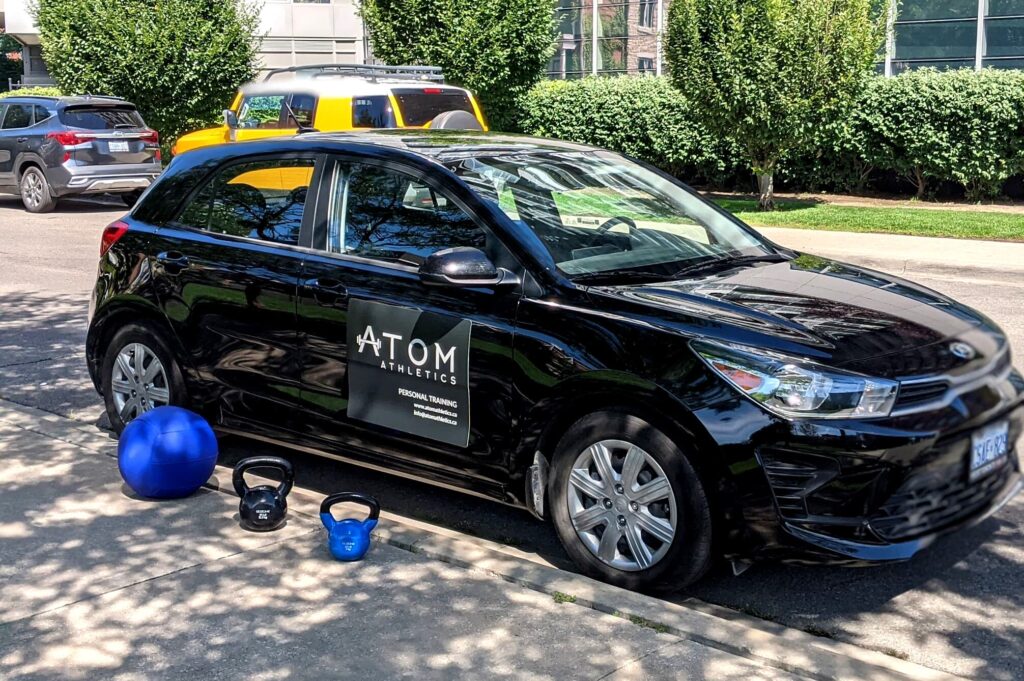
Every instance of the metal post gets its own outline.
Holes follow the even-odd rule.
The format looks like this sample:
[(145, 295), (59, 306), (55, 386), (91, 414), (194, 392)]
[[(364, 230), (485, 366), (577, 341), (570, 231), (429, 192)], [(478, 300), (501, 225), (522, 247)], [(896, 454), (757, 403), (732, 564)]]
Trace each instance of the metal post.
[(597, 65), (598, 43), (598, 29), (599, 23), (598, 0), (592, 0), (592, 21), (591, 32), (592, 52), (591, 56), (592, 62), (592, 75), (596, 76), (598, 72)]
[(983, 58), (985, 51), (985, 18), (988, 7), (988, 0), (978, 0), (976, 41), (975, 70), (980, 71), (983, 65)]
[(894, 25), (897, 13), (897, 4), (898, 0), (890, 0), (887, 16), (886, 41), (885, 46), (884, 74), (886, 78), (892, 76), (892, 61), (894, 56), (895, 46), (895, 29)]
[(664, 0), (657, 0), (657, 10), (658, 16), (656, 38), (656, 51), (655, 72), (657, 76), (662, 76), (662, 65), (663, 57), (662, 53), (663, 43), (664, 17)]

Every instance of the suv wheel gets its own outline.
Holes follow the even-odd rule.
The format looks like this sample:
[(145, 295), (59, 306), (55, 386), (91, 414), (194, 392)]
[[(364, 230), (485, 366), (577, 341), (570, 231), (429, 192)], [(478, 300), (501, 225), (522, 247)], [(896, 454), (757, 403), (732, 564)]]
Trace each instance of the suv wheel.
[(550, 494), (552, 519), (563, 546), (585, 574), (629, 589), (667, 591), (676, 590), (698, 579), (709, 568), (711, 552), (711, 513), (702, 485), (685, 454), (669, 437), (639, 417), (617, 412), (600, 412), (589, 415), (573, 425), (560, 440), (553, 458)]
[(103, 393), (106, 409), (112, 427), (118, 434), (134, 418), (157, 407), (171, 404), (183, 405), (187, 402), (182, 374), (178, 365), (164, 342), (145, 325), (129, 324), (118, 331), (108, 345), (102, 365)]
[(53, 210), (57, 203), (43, 171), (35, 166), (29, 166), (23, 171), (20, 182), (20, 195), (24, 206), (30, 213), (44, 213)]
[(120, 197), (123, 202), (128, 208), (132, 208), (136, 204), (142, 193), (142, 190), (134, 190), (136, 191), (127, 192), (120, 194)]

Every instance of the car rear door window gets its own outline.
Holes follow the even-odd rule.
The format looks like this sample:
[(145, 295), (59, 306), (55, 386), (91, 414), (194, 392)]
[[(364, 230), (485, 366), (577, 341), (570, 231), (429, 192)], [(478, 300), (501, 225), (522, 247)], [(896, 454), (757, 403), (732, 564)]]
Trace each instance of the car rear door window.
[(142, 128), (146, 127), (142, 117), (134, 107), (129, 105), (98, 106), (94, 105), (67, 107), (59, 115), (60, 121), (66, 126), (91, 130), (108, 130)]
[(396, 122), (390, 99), (387, 95), (379, 95), (375, 96), (353, 97), (352, 126), (355, 128), (396, 128)]
[(14, 104), (10, 104), (7, 108), (0, 128), (5, 129), (14, 129), (27, 127), (32, 125), (32, 105)]
[(237, 163), (224, 168), (197, 193), (184, 209), (177, 220), (180, 224), (213, 232), (290, 245), (298, 245), (308, 191), (313, 175), (315, 159), (300, 159), (265, 160)]
[(52, 112), (48, 110), (44, 107), (39, 105), (34, 105), (34, 123), (37, 124), (47, 119), (52, 116)]
[(430, 188), (409, 175), (393, 170), (369, 164), (354, 164), (337, 172), (329, 207), (327, 250), (334, 252), (415, 265), (436, 251), (451, 247), (466, 246), (484, 249), (486, 242), (486, 233), (475, 221), (443, 193)]

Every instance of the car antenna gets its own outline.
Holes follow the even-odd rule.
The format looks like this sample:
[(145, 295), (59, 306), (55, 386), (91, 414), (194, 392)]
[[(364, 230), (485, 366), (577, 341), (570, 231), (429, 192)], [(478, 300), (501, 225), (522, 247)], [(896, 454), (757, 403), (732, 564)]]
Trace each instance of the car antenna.
[(319, 132), (317, 129), (311, 126), (303, 124), (297, 117), (287, 100), (284, 100), (283, 104), (290, 118), (294, 121), (298, 128), (298, 134), (311, 133)]

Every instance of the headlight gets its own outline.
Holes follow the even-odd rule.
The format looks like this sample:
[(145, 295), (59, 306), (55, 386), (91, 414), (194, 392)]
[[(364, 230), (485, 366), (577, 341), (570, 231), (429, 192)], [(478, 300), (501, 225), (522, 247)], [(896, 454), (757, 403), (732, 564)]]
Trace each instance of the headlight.
[(735, 388), (770, 411), (788, 418), (802, 417), (821, 418), (875, 418), (888, 416), (894, 404), (898, 388), (898, 382), (864, 376), (828, 368), (798, 359), (758, 351), (752, 348), (702, 340), (693, 340), (691, 345), (701, 358), (718, 374)]

